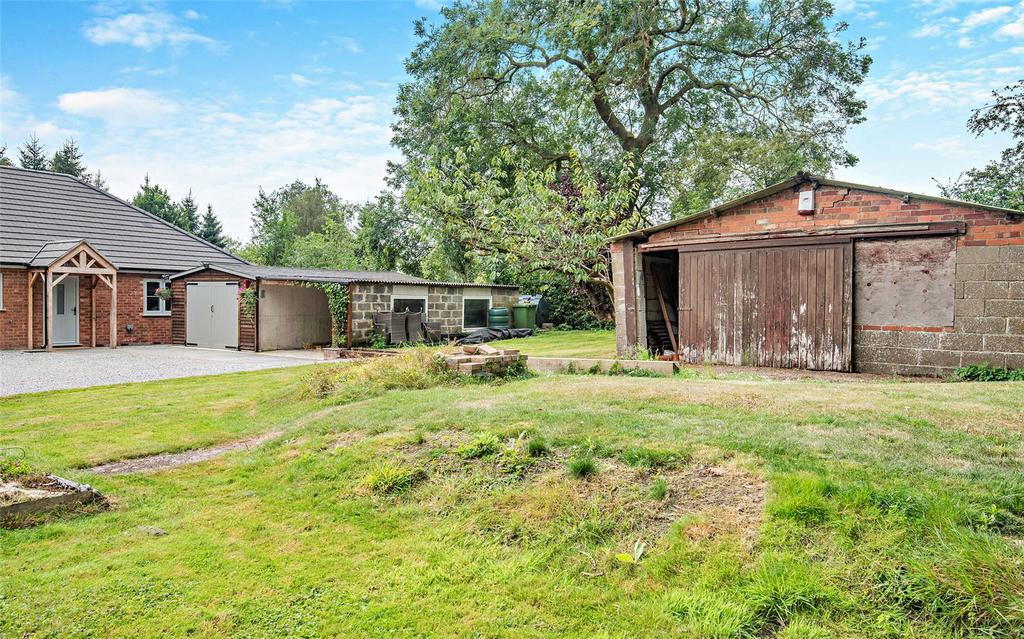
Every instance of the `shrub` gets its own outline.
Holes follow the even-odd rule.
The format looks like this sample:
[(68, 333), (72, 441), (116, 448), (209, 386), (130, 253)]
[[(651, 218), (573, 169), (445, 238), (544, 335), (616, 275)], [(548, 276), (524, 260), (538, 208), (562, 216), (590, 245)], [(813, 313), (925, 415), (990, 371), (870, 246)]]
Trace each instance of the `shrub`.
[(568, 472), (573, 476), (577, 478), (585, 478), (593, 475), (597, 473), (597, 465), (595, 460), (591, 454), (581, 454), (568, 460), (567, 465)]
[(454, 382), (458, 376), (436, 360), (432, 352), (424, 346), (402, 352), (394, 356), (374, 358), (338, 365), (316, 365), (306, 378), (305, 387), (310, 394), (321, 398), (340, 393), (355, 398), (372, 396), (388, 390), (399, 389), (424, 389)]
[(987, 363), (977, 365), (964, 366), (956, 369), (955, 374), (956, 378), (962, 381), (1024, 381), (1024, 368), (1010, 369), (993, 366)]
[(391, 494), (401, 492), (410, 488), (418, 481), (424, 478), (427, 474), (422, 469), (398, 464), (390, 461), (384, 461), (377, 464), (363, 480), (363, 485), (378, 494)]

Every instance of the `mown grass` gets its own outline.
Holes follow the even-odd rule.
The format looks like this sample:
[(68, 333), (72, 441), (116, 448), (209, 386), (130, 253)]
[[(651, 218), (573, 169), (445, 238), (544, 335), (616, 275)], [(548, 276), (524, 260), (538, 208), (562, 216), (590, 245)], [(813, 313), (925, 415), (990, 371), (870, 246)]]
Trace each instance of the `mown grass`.
[[(450, 385), (372, 393), (337, 388), (323, 400), (306, 391), (308, 369), (70, 391), (0, 402), (4, 445), (24, 446), (34, 464), (89, 482), (111, 497), (111, 511), (0, 534), (0, 636), (1020, 637), (1024, 627), (1024, 555), (1015, 521), (1024, 514), (1024, 394), (1018, 384), (864, 384), (552, 376), (488, 385)], [(674, 469), (741, 463), (770, 482), (764, 517), (754, 536), (697, 534), (705, 514), (683, 515), (665, 531), (639, 527), (623, 499), (651, 503), (672, 498), (660, 478)], [(75, 468), (119, 456), (206, 442), (284, 426), (286, 435), (253, 450), (146, 476), (98, 477)], [(495, 459), (519, 441), (531, 463), (549, 463), (554, 470), (543, 476), (506, 472)], [(647, 477), (632, 492), (601, 492), (619, 466)], [(581, 482), (559, 460), (592, 458), (599, 471)], [(634, 566), (612, 559), (631, 550), (642, 533), (647, 551)], [(142, 406), (152, 401), (157, 419), (147, 423)], [(529, 459), (541, 437), (545, 454)]]
[(550, 330), (525, 338), (492, 342), (491, 345), (499, 348), (518, 349), (523, 355), (542, 357), (614, 358), (616, 354), (614, 330), (580, 330), (562, 331)]

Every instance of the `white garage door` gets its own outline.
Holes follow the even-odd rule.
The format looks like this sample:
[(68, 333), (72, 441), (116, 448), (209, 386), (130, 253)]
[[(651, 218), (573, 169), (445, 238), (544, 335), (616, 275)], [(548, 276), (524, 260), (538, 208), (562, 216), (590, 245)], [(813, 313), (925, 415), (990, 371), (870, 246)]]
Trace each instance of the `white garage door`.
[(186, 344), (190, 345), (215, 348), (238, 348), (238, 284), (234, 282), (187, 282), (186, 287)]

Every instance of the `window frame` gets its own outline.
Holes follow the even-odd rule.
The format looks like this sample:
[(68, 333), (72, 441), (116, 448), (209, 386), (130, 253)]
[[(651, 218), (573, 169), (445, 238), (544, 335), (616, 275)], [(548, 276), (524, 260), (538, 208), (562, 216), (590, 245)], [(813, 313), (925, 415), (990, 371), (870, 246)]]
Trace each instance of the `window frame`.
[(423, 303), (423, 321), (427, 320), (429, 313), (429, 292), (426, 286), (393, 285), (391, 293), (391, 298), (390, 309), (392, 313), (397, 312), (395, 308), (397, 300), (421, 300)]
[[(463, 329), (487, 328), (487, 314), (493, 306), (493, 295), (489, 289), (479, 289), (475, 292), (471, 292), (467, 289), (462, 296), (462, 315), (461, 320)], [(487, 309), (484, 316), (484, 323), (479, 326), (468, 326), (466, 323), (466, 300), (483, 300), (487, 301)]]
[(148, 310), (147, 301), (150, 296), (148, 293), (148, 284), (153, 283), (159, 284), (157, 290), (170, 288), (170, 281), (166, 279), (156, 278), (142, 279), (142, 316), (147, 317), (167, 317), (171, 315), (171, 301), (163, 299), (156, 295), (159, 302), (161, 310), (152, 311)]

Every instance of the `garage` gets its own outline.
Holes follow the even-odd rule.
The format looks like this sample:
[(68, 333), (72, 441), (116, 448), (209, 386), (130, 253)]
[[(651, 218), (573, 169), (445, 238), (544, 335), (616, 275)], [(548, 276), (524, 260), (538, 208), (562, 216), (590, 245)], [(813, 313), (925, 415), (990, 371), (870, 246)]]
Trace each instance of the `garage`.
[(700, 245), (681, 248), (679, 254), (678, 350), (681, 360), (689, 363), (712, 362), (734, 365), (849, 371), (851, 364), (851, 242), (845, 239), (828, 244), (788, 245), (785, 240), (751, 247), (747, 241), (725, 248)]
[(616, 344), (620, 356), (634, 356), (640, 351), (690, 364), (712, 364), (914, 375), (946, 375), (963, 365), (982, 364), (1012, 368), (1024, 366), (1024, 221), (1019, 211), (801, 174), (751, 194), (689, 216), (611, 238), (610, 255), (615, 306)]
[(238, 292), (238, 281), (195, 281), (186, 283), (185, 289), (186, 299), (186, 330), (185, 341), (186, 345), (214, 348), (239, 349)]

